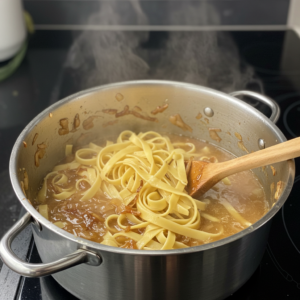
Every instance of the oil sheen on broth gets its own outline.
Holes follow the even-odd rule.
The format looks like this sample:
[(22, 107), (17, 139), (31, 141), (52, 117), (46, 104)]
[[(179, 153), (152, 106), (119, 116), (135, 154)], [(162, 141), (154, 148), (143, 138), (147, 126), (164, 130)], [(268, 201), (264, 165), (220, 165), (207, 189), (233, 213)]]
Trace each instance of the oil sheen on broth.
[[(53, 223), (70, 233), (95, 242), (102, 243), (107, 236), (107, 228), (104, 221), (112, 215), (131, 214), (139, 220), (139, 213), (132, 203), (125, 206), (120, 199), (110, 197), (104, 192), (99, 189), (91, 198), (81, 201), (82, 194), (92, 187), (85, 181), (80, 179), (87, 175), (82, 175), (87, 166), (81, 165), (73, 169), (65, 169), (57, 172), (65, 175), (67, 180), (56, 185), (51, 184), (54, 175), (47, 178), (46, 196), (44, 202), (39, 201), (38, 196), (34, 202), (34, 206)], [(220, 222), (216, 222), (201, 216), (199, 230), (214, 234), (220, 231), (222, 226), (222, 233), (215, 237), (213, 235), (203, 240), (199, 240), (176, 233), (174, 239), (178, 242), (177, 249), (183, 244), (190, 247), (209, 243), (229, 236), (239, 232), (249, 226), (240, 222), (230, 214), (223, 204), (224, 201), (230, 204), (240, 215), (244, 219), (253, 224), (263, 216), (269, 209), (263, 188), (252, 171), (245, 171), (229, 177), (216, 185), (199, 199), (207, 205), (203, 213), (217, 218)], [(210, 162), (223, 161), (234, 159), (233, 155), (222, 149), (206, 142), (181, 136), (168, 135), (172, 143), (193, 143), (196, 148), (196, 153), (204, 153)], [(123, 221), (123, 229), (119, 226), (116, 219), (112, 219), (109, 224), (113, 235), (119, 232), (136, 233), (143, 237), (146, 227), (131, 229), (137, 223), (127, 219)], [(119, 247), (125, 248), (138, 249), (137, 240), (121, 235), (114, 238)], [(75, 187), (76, 183), (78, 190), (66, 199), (58, 199), (54, 196), (59, 193), (57, 186), (63, 187), (66, 191)], [(151, 240), (157, 245), (160, 239), (166, 240), (169, 236), (161, 234)], [(59, 165), (74, 161), (74, 154), (69, 154)], [(85, 156), (85, 158), (92, 158), (97, 155), (93, 153)], [(173, 214), (173, 218), (180, 218)]]

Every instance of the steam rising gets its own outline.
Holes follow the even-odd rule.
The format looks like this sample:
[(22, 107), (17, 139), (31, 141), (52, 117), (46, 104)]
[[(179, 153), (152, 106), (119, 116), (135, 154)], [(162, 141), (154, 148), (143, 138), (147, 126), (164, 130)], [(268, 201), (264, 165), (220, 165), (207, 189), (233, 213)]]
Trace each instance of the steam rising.
[[(113, 31), (85, 31), (76, 39), (71, 48), (68, 56), (67, 65), (78, 72), (79, 75), (81, 88), (86, 88), (101, 84), (136, 79), (142, 79), (146, 78), (149, 68), (146, 62), (138, 56), (135, 52), (141, 42), (147, 39), (148, 33), (140, 33)], [(106, 25), (123, 24), (128, 22), (127, 18), (131, 17), (139, 24), (146, 25), (147, 20), (142, 12), (138, 2), (134, 1), (132, 7), (132, 11), (125, 14), (118, 10), (118, 6), (107, 2), (103, 2), (99, 13), (94, 14), (90, 18), (89, 23)]]
[(193, 83), (210, 87), (227, 92), (244, 88), (248, 83), (252, 81), (253, 75), (253, 70), (249, 67), (241, 68), (238, 51), (227, 34), (220, 32), (172, 32), (163, 50), (162, 57), (165, 57), (160, 63), (157, 68), (155, 77), (160, 78)]
[[(80, 89), (83, 89), (107, 83), (139, 79), (162, 79), (188, 82), (207, 86), (227, 92), (244, 88), (250, 83), (255, 82), (253, 68), (241, 63), (238, 51), (231, 37), (224, 32), (201, 31), (193, 32), (169, 32), (162, 44), (156, 49), (143, 47), (149, 38), (148, 32), (114, 31), (85, 31), (77, 37), (69, 52), (66, 66), (71, 69), (73, 74), (77, 77)], [(118, 6), (106, 1), (102, 2), (100, 11), (92, 15), (89, 20), (90, 24), (112, 25), (117, 24), (128, 24), (129, 20), (136, 24), (147, 25), (148, 21), (138, 0), (131, 0), (131, 9), (123, 13)], [(204, 2), (197, 2), (184, 9), (179, 5), (188, 5), (184, 3), (179, 4), (176, 0), (177, 6), (169, 10), (165, 20), (170, 24), (192, 25), (217, 23), (218, 18), (212, 5)]]

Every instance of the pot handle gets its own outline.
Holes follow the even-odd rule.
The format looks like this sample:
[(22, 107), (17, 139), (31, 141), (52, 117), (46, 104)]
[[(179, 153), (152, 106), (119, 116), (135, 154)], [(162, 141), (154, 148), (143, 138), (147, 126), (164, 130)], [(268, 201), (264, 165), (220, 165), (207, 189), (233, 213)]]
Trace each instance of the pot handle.
[(45, 263), (33, 264), (25, 262), (18, 258), (11, 249), (11, 245), (15, 237), (26, 227), (30, 224), (32, 220), (31, 215), (27, 212), (3, 237), (0, 243), (0, 255), (3, 261), (10, 269), (19, 274), (26, 277), (41, 277), (49, 275), (66, 269), (71, 267), (82, 263), (86, 263), (93, 266), (98, 266), (101, 262), (101, 258), (96, 254), (87, 250), (83, 249), (79, 249), (72, 253), (67, 255), (62, 258), (50, 263)]
[(280, 108), (277, 103), (273, 100), (266, 96), (252, 91), (243, 90), (241, 91), (237, 91), (230, 93), (230, 95), (235, 97), (242, 96), (248, 96), (253, 98), (267, 105), (271, 110), (271, 116), (268, 118), (274, 123), (276, 123), (278, 121), (280, 114)]

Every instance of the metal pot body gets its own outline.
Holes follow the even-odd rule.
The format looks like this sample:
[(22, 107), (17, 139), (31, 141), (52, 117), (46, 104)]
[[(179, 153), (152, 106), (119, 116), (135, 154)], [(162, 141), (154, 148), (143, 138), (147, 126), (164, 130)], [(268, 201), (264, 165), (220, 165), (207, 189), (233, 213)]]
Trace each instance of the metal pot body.
[[(223, 299), (231, 294), (244, 284), (254, 272), (258, 266), (264, 253), (270, 226), (269, 222), (257, 230), (239, 239), (225, 245), (202, 251), (184, 254), (150, 256), (152, 255), (129, 255), (125, 253), (114, 253), (107, 251), (95, 251), (102, 257), (102, 263), (98, 267), (82, 264), (52, 275), (63, 287), (81, 299), (114, 299), (118, 300), (131, 299), (159, 300), (174, 299), (188, 299), (192, 300), (213, 299)], [(48, 229), (43, 229), (40, 233), (34, 225), (34, 237), (38, 250), (43, 262), (50, 262), (78, 250), (78, 244), (67, 240)]]
[[(243, 285), (256, 269), (265, 250), (271, 219), (284, 203), (292, 187), (294, 176), (294, 161), (289, 161), (276, 164), (277, 175), (273, 176), (271, 168), (256, 169), (256, 174), (265, 188), (266, 193), (271, 209), (264, 217), (250, 227), (237, 234), (214, 243), (185, 249), (161, 251), (144, 251), (115, 248), (99, 244), (74, 236), (55, 226), (40, 215), (25, 198), (33, 199), (42, 179), (64, 155), (65, 145), (70, 143), (79, 146), (96, 139), (112, 139), (125, 129), (139, 132), (151, 130), (189, 136), (214, 143), (238, 156), (245, 155), (245, 149), (250, 152), (285, 141), (285, 137), (271, 121), (255, 109), (234, 97), (214, 90), (195, 85), (164, 81), (136, 81), (109, 85), (96, 88), (73, 95), (51, 106), (35, 118), (24, 130), (18, 139), (12, 153), (10, 164), (11, 180), (16, 193), (28, 213), (3, 239), (0, 246), (0, 252), (3, 260), (14, 270), (26, 276), (42, 276), (54, 273), (53, 277), (66, 289), (81, 299), (221, 299), (229, 295)], [(12, 239), (30, 220), (31, 216), (35, 221), (32, 227), (37, 248), (44, 264), (34, 266), (21, 262), (11, 253), (9, 246)], [(131, 112), (134, 108), (145, 118), (132, 114), (118, 118), (102, 110), (115, 109), (122, 112), (127, 104)], [(168, 117), (178, 114), (192, 128), (192, 132), (186, 131), (170, 122)], [(42, 143), (47, 145), (45, 157), (39, 160), (39, 168), (35, 164), (36, 145)], [(29, 179), (29, 188), (25, 197), (20, 186), (23, 176), (23, 167), (27, 171)], [(68, 119), (68, 134), (60, 135), (60, 119)], [(279, 116), (275, 104), (261, 96), (262, 100), (271, 106), (273, 121)], [(209, 128), (219, 128), (220, 142), (215, 142), (210, 135)], [(284, 181), (284, 187), (278, 200), (275, 200), (276, 183), (280, 181)], [(150, 114), (154, 109), (168, 103), (168, 108), (163, 112), (156, 115)], [(80, 126), (76, 127), (75, 117), (77, 113), (80, 119)], [(241, 136), (244, 147), (241, 147), (241, 139), (236, 137), (235, 132)], [(85, 125), (92, 120), (92, 126)], [(27, 145), (26, 149), (23, 145), (24, 140)], [(261, 97), (255, 93), (256, 99)]]

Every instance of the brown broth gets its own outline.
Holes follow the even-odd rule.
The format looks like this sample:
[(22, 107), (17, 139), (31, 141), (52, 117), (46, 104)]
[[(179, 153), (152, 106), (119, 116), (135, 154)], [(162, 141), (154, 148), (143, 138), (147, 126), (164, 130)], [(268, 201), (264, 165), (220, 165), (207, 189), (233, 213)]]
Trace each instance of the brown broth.
[[(202, 217), (200, 229), (211, 233), (216, 233), (222, 224), (224, 231), (223, 235), (217, 238), (204, 241), (207, 243), (227, 237), (246, 228), (238, 222), (232, 217), (221, 203), (222, 199), (227, 200), (240, 214), (245, 219), (253, 224), (257, 221), (267, 212), (269, 208), (263, 188), (255, 176), (252, 171), (245, 171), (240, 173), (230, 176), (231, 185), (226, 185), (221, 181), (199, 199), (204, 199), (209, 200), (205, 213), (209, 214), (221, 220), (221, 223), (212, 222)], [(79, 190), (69, 198), (64, 200), (56, 200), (52, 194), (57, 193), (51, 183), (51, 179), (48, 179), (46, 203), (48, 207), (49, 221), (54, 222), (61, 221), (67, 224), (63, 229), (77, 236), (96, 242), (101, 243), (107, 230), (104, 223), (105, 219), (112, 214), (118, 214), (130, 211), (137, 213), (131, 206), (124, 206), (119, 199), (109, 199), (105, 194), (100, 191), (91, 199), (84, 201), (78, 201), (81, 197), (81, 193), (89, 188), (89, 184), (85, 182), (81, 182)], [(234, 156), (226, 151), (209, 143), (189, 138), (169, 135), (172, 142), (189, 142), (195, 144), (197, 153), (204, 147), (208, 148), (210, 153), (208, 155), (214, 162), (216, 157), (219, 162), (234, 158)], [(69, 181), (60, 187), (64, 188), (74, 187), (77, 181), (83, 177), (78, 174), (81, 170), (65, 170), (60, 172), (66, 174)], [(178, 235), (176, 240), (184, 243), (189, 246), (194, 246), (203, 244), (203, 242), (186, 237)], [(124, 237), (116, 238), (123, 248), (137, 249), (135, 242)], [(74, 160), (74, 155), (66, 158), (59, 164), (68, 162)], [(122, 231), (115, 222), (115, 224), (110, 224), (116, 231)], [(135, 225), (127, 221), (127, 227), (125, 231), (131, 231), (130, 226)], [(133, 230), (141, 235), (144, 229)], [(37, 208), (40, 203), (34, 200), (34, 206)], [(81, 169), (85, 169), (82, 165)]]

